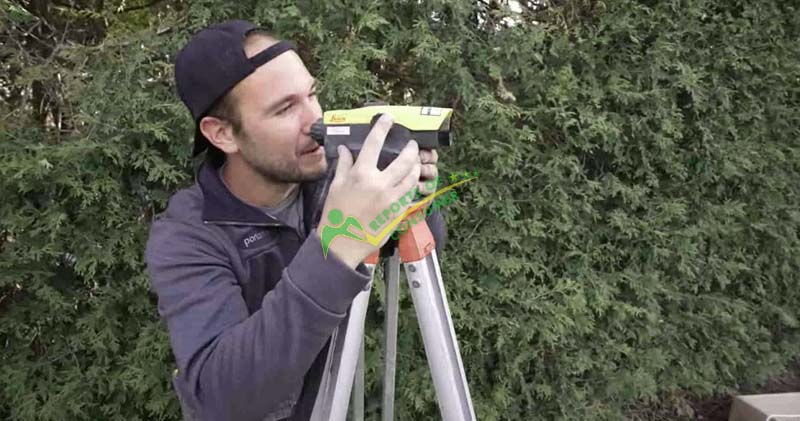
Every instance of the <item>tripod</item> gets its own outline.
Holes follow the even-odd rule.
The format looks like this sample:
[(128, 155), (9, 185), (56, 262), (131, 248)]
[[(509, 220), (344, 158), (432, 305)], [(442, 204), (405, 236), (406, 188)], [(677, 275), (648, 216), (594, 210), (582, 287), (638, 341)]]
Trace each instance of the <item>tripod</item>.
[[(413, 214), (407, 218), (421, 221), (413, 225), (408, 221), (409, 229), (403, 233), (384, 267), (386, 289), (385, 342), (385, 354), (382, 421), (394, 420), (394, 392), (397, 346), (399, 272), (401, 260), (404, 266), (418, 320), (441, 414), (444, 421), (472, 421), (476, 419), (444, 289), (432, 234), (424, 219), (424, 209), (419, 209), (420, 216)], [(354, 408), (354, 419), (363, 421), (364, 369), (364, 327), (372, 280), (354, 300), (346, 320), (332, 334), (326, 364), (311, 419), (313, 421), (345, 421), (353, 387), (355, 381)], [(365, 262), (373, 277), (380, 255), (380, 250), (369, 256)]]

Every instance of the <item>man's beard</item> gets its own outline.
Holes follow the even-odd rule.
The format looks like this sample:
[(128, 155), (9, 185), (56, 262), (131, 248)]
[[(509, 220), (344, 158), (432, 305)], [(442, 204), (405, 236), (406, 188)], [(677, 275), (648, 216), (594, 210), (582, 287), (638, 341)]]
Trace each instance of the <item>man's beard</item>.
[(275, 183), (298, 183), (302, 182), (315, 181), (323, 178), (327, 166), (312, 172), (303, 172), (297, 161), (290, 162), (286, 161), (273, 161), (268, 158), (266, 154), (259, 154), (254, 142), (244, 133), (242, 133), (247, 150), (242, 155), (243, 160), (258, 174), (267, 181)]
[(245, 160), (261, 177), (268, 181), (279, 183), (295, 183), (313, 181), (319, 180), (324, 176), (325, 172), (324, 167), (321, 171), (307, 172), (303, 172), (299, 166), (284, 162), (270, 162), (267, 160), (252, 160), (246, 157)]

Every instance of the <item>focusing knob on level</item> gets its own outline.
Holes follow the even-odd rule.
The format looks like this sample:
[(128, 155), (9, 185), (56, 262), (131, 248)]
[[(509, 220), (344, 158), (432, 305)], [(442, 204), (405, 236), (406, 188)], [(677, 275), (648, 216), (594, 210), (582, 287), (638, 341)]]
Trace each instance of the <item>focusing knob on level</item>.
[(310, 129), (310, 137), (320, 145), (324, 145), (325, 130), (325, 126), (321, 117), (320, 119), (313, 123)]

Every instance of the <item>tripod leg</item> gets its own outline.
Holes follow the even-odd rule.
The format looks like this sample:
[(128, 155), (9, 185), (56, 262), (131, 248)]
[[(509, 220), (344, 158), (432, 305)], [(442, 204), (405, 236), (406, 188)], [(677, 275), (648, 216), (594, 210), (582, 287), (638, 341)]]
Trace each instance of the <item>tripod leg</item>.
[(362, 337), (361, 346), (356, 370), (352, 396), (352, 421), (364, 421), (364, 407), (365, 385), (365, 350), (364, 341)]
[(338, 371), (338, 365), (336, 362), (337, 349), (340, 350), (343, 343), (344, 335), (339, 332), (342, 324), (333, 331), (328, 348), (324, 369), (317, 395), (310, 419), (312, 421), (321, 421), (329, 418), (330, 410), (330, 404), (332, 397), (333, 382), (335, 381), (335, 376)]
[[(364, 327), (372, 282), (370, 282), (361, 293), (356, 296), (350, 309), (346, 320), (334, 332), (332, 336), (325, 368), (311, 417), (312, 421), (342, 421), (346, 420), (356, 369), (363, 343)], [(366, 265), (374, 277), (374, 265)]]
[(386, 306), (385, 321), (385, 336), (384, 353), (385, 357), (383, 393), (383, 400), (382, 421), (394, 421), (394, 402), (397, 344), (398, 320), (399, 294), (399, 251), (395, 248), (394, 253), (390, 258), (385, 261), (384, 277), (386, 290), (385, 299)]
[(443, 421), (472, 421), (476, 419), (453, 325), (447, 301), (435, 250), (431, 250), (430, 254), (420, 260), (405, 262), (404, 266), (417, 315)]

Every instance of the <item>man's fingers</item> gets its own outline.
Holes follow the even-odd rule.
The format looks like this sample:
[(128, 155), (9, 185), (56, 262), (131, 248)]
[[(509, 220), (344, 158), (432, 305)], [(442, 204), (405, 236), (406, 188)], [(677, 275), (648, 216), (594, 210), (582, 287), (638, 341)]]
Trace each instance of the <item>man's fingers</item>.
[(427, 180), (422, 179), (417, 183), (417, 187), (422, 195), (425, 196), (435, 193), (440, 186), (437, 179), (431, 179)]
[(420, 149), (420, 159), (422, 164), (436, 164), (438, 161), (438, 152), (434, 149)]
[(410, 171), (400, 180), (400, 182), (392, 189), (392, 193), (398, 196), (401, 196), (406, 194), (413, 189), (418, 182), (421, 168), (421, 164), (416, 164), (411, 167)]
[(401, 152), (383, 172), (383, 174), (387, 176), (391, 183), (391, 185), (395, 185), (403, 179), (408, 173), (413, 165), (420, 165), (418, 145), (414, 140), (408, 142)]
[(337, 147), (338, 156), (338, 160), (336, 170), (336, 177), (342, 180), (348, 176), (350, 169), (353, 165), (353, 158), (349, 150), (344, 146), (341, 145)]
[(380, 152), (384, 144), (387, 135), (393, 124), (393, 118), (388, 114), (383, 114), (377, 121), (367, 136), (360, 153), (357, 161), (357, 165), (363, 165), (372, 168), (376, 168)]
[(423, 181), (421, 181), (417, 183), (416, 187), (422, 196), (428, 196), (435, 192), (428, 188), (430, 184)]
[(435, 179), (438, 175), (438, 167), (433, 164), (424, 164), (421, 166), (420, 179), (423, 180), (431, 180)]

